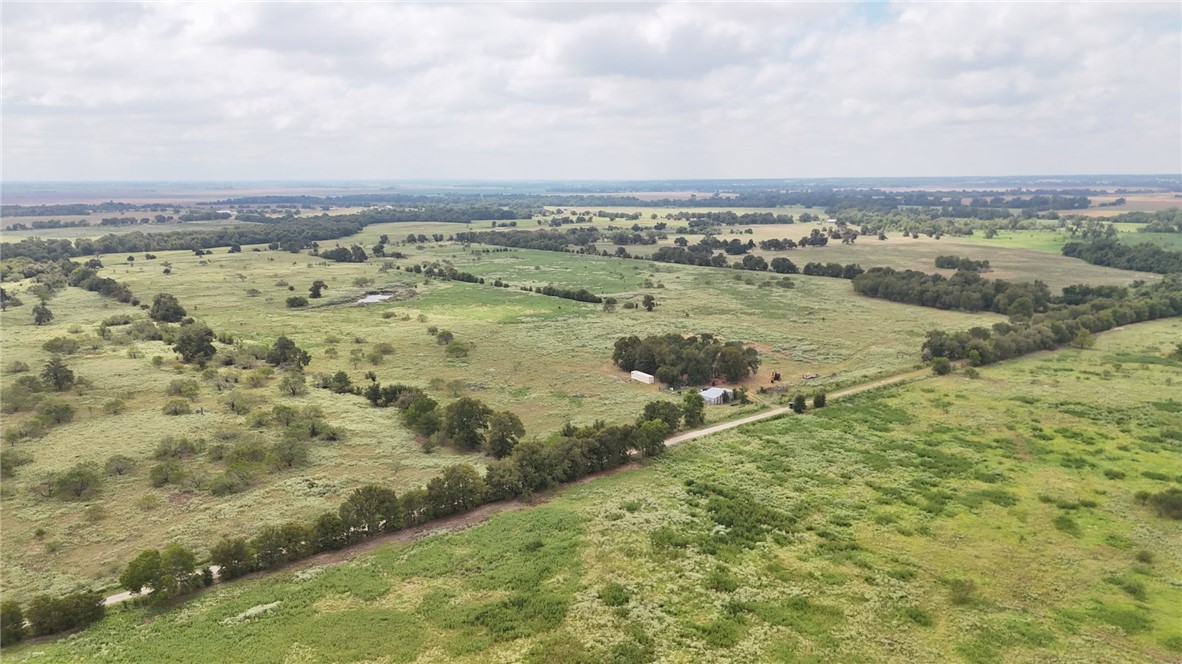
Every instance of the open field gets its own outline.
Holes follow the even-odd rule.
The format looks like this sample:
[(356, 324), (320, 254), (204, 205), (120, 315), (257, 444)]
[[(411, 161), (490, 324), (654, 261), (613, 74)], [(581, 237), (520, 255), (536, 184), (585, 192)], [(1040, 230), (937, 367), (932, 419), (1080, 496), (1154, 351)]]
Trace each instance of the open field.
[(1170, 662), (1182, 652), (1182, 592), (1172, 580), (1182, 575), (1182, 524), (1159, 517), (1133, 495), (1177, 487), (1182, 474), (1180, 402), (1169, 396), (1182, 378), (1182, 364), (1164, 356), (1182, 335), (1182, 320), (1139, 324), (1101, 335), (1094, 350), (1044, 353), (984, 369), (978, 381), (956, 374), (856, 397), (818, 412), (758, 424), (679, 446), (649, 466), (568, 488), (538, 507), (503, 514), (467, 531), (382, 547), (342, 565), (308, 565), (219, 587), (169, 610), (127, 607), (70, 640), (22, 645), (7, 654), (12, 661), (390, 661), (648, 662), (653, 661), (781, 662)]
[[(1182, 207), (1182, 195), (1177, 192), (1161, 191), (1160, 192), (1138, 193), (1104, 196), (1094, 196), (1090, 197), (1093, 206), (1085, 210), (1060, 210), (1061, 215), (1078, 214), (1091, 217), (1105, 217), (1114, 216), (1125, 212), (1138, 211), (1150, 212), (1175, 207)], [(1125, 205), (1106, 207), (1096, 207), (1100, 203), (1110, 203), (1121, 197), (1126, 199)]]
[[(784, 373), (788, 389), (845, 384), (914, 368), (923, 334), (929, 328), (960, 329), (1000, 321), (998, 316), (929, 311), (854, 296), (848, 281), (794, 276), (792, 290), (770, 285), (772, 275), (530, 251), (482, 253), (446, 244), (400, 248), (412, 256), (395, 264), (445, 260), (488, 279), (505, 278), (514, 288), (428, 280), (397, 270), (385, 270), (379, 258), (364, 264), (327, 263), (306, 255), (249, 251), (197, 257), (191, 252), (160, 252), (156, 261), (108, 259), (102, 274), (127, 283), (146, 303), (157, 292), (173, 293), (194, 317), (246, 344), (269, 345), (285, 334), (312, 354), (308, 376), (346, 370), (358, 384), (370, 370), (384, 383), (401, 382), (422, 387), (444, 404), (463, 394), (519, 414), (530, 436), (543, 437), (567, 423), (630, 422), (658, 391), (631, 381), (609, 361), (615, 337), (631, 334), (711, 332), (759, 346), (764, 364), (749, 386), (767, 385), (773, 369)], [(179, 364), (164, 342), (131, 340), (123, 327), (111, 327), (111, 339), (98, 338), (98, 322), (120, 313), (145, 318), (138, 309), (71, 287), (48, 301), (56, 317), (49, 325), (33, 326), (29, 311), (35, 299), (8, 283), (27, 304), (3, 313), (4, 364), (20, 359), (37, 372), (50, 355), (41, 344), (56, 337), (79, 341), (80, 349), (65, 358), (73, 370), (93, 383), (59, 396), (75, 409), (74, 419), (10, 448), (33, 459), (4, 481), (4, 592), (20, 599), (40, 590), (62, 594), (82, 584), (106, 588), (137, 551), (172, 540), (201, 549), (222, 534), (251, 534), (264, 525), (310, 516), (335, 506), (356, 486), (375, 482), (401, 490), (418, 486), (460, 457), (481, 466), (484, 458), (441, 450), (425, 455), (392, 410), (373, 409), (361, 398), (313, 388), (306, 396), (281, 395), (278, 377), (256, 376), (257, 370), (219, 368), (203, 373)], [(222, 403), (229, 394), (246, 395), (258, 412), (277, 404), (317, 408), (346, 435), (340, 442), (311, 442), (308, 467), (258, 475), (244, 492), (218, 497), (204, 489), (225, 467), (201, 454), (185, 461), (187, 482), (153, 489), (148, 477), (153, 452), (164, 436), (188, 436), (210, 445), (279, 442), (281, 431), (250, 426), (250, 415), (231, 414)], [(73, 502), (44, 498), (32, 491), (49, 474), (91, 461), (101, 466), (115, 454), (131, 457), (138, 465), (132, 474), (107, 478), (93, 499)], [(653, 313), (621, 308), (609, 314), (598, 306), (522, 292), (516, 286), (549, 284), (590, 290), (628, 302), (653, 293), (659, 304)], [(171, 383), (193, 380), (192, 415), (164, 415)], [(474, 347), (467, 358), (450, 360), (426, 329), (435, 325)], [(382, 233), (443, 232), (442, 224), (393, 224), (366, 228), (362, 239), (369, 246)], [(329, 283), (324, 298), (301, 310), (287, 309), (284, 300), (319, 279)], [(355, 307), (356, 298), (373, 289), (398, 292), (400, 300)], [(707, 408), (707, 420), (718, 421), (760, 406)], [(20, 427), (36, 413), (27, 409), (4, 415), (4, 430)], [(1, 380), (7, 394), (22, 374), (5, 374)], [(121, 412), (107, 413), (108, 402), (122, 400)], [(801, 376), (808, 371), (822, 376), (806, 386)], [(372, 357), (382, 343), (391, 345), (387, 355)]]

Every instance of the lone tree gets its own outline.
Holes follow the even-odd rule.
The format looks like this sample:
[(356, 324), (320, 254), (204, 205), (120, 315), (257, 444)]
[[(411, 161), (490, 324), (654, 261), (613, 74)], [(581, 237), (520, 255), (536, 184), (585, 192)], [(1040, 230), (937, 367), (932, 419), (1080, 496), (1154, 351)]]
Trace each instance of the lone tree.
[(198, 323), (182, 326), (173, 348), (175, 352), (179, 354), (185, 363), (197, 362), (200, 367), (215, 355), (216, 350), (212, 343), (215, 336), (212, 330), (203, 324)]
[(797, 394), (794, 398), (792, 404), (792, 408), (795, 413), (803, 413), (806, 409), (806, 397), (802, 394)]
[(643, 296), (642, 305), (645, 309), (647, 311), (651, 312), (657, 304), (655, 298), (651, 295), (647, 294)]
[(52, 322), (54, 315), (46, 305), (44, 302), (40, 302), (31, 310), (34, 323), (39, 326)]
[(273, 366), (284, 368), (302, 368), (310, 362), (310, 355), (305, 351), (301, 349), (291, 340), (285, 336), (280, 336), (268, 352), (266, 356), (266, 361)]
[(323, 290), (328, 288), (327, 284), (322, 280), (315, 280), (310, 288), (309, 297), (313, 299), (321, 298)]
[(814, 395), (813, 400), (813, 408), (816, 409), (822, 408), (826, 406), (826, 394), (823, 392)]
[(187, 311), (180, 304), (176, 297), (167, 293), (159, 293), (154, 297), (153, 302), (149, 310), (149, 316), (154, 320), (164, 322), (179, 322), (187, 315)]
[(75, 376), (73, 371), (69, 369), (61, 357), (54, 355), (46, 364), (41, 373), (41, 377), (58, 391), (64, 391), (74, 385), (75, 381)]

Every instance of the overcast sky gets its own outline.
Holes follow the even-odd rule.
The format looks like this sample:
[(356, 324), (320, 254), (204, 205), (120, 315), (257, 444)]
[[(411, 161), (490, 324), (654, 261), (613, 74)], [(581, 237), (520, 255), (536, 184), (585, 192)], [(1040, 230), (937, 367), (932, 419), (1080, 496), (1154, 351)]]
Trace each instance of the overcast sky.
[(667, 4), (124, 4), (5, 3), (3, 11), (3, 176), (4, 180), (207, 179), (628, 179), (1114, 173), (1182, 172), (1182, 3), (892, 4), (719, 3)]

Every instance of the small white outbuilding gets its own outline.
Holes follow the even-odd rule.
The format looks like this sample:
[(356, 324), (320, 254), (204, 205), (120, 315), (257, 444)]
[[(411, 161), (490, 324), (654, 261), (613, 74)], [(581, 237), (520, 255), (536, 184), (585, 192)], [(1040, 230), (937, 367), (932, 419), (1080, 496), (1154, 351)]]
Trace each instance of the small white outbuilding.
[(715, 387), (711, 387), (700, 392), (700, 395), (708, 405), (715, 405), (727, 403), (733, 400), (733, 390)]
[(640, 382), (648, 384), (653, 384), (656, 378), (652, 375), (641, 371), (633, 370), (631, 373), (631, 379)]

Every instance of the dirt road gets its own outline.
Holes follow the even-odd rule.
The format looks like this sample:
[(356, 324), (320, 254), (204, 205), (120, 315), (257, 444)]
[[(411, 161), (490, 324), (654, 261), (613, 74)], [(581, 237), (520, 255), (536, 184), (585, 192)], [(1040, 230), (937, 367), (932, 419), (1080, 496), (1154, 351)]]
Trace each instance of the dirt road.
[[(666, 440), (666, 445), (670, 446), (704, 437), (716, 433), (748, 424), (773, 418), (792, 413), (791, 406), (782, 406), (741, 418), (682, 433), (671, 437)], [(932, 374), (929, 369), (923, 369), (896, 375), (837, 391), (826, 396), (829, 400), (838, 399), (874, 389), (919, 379)]]

